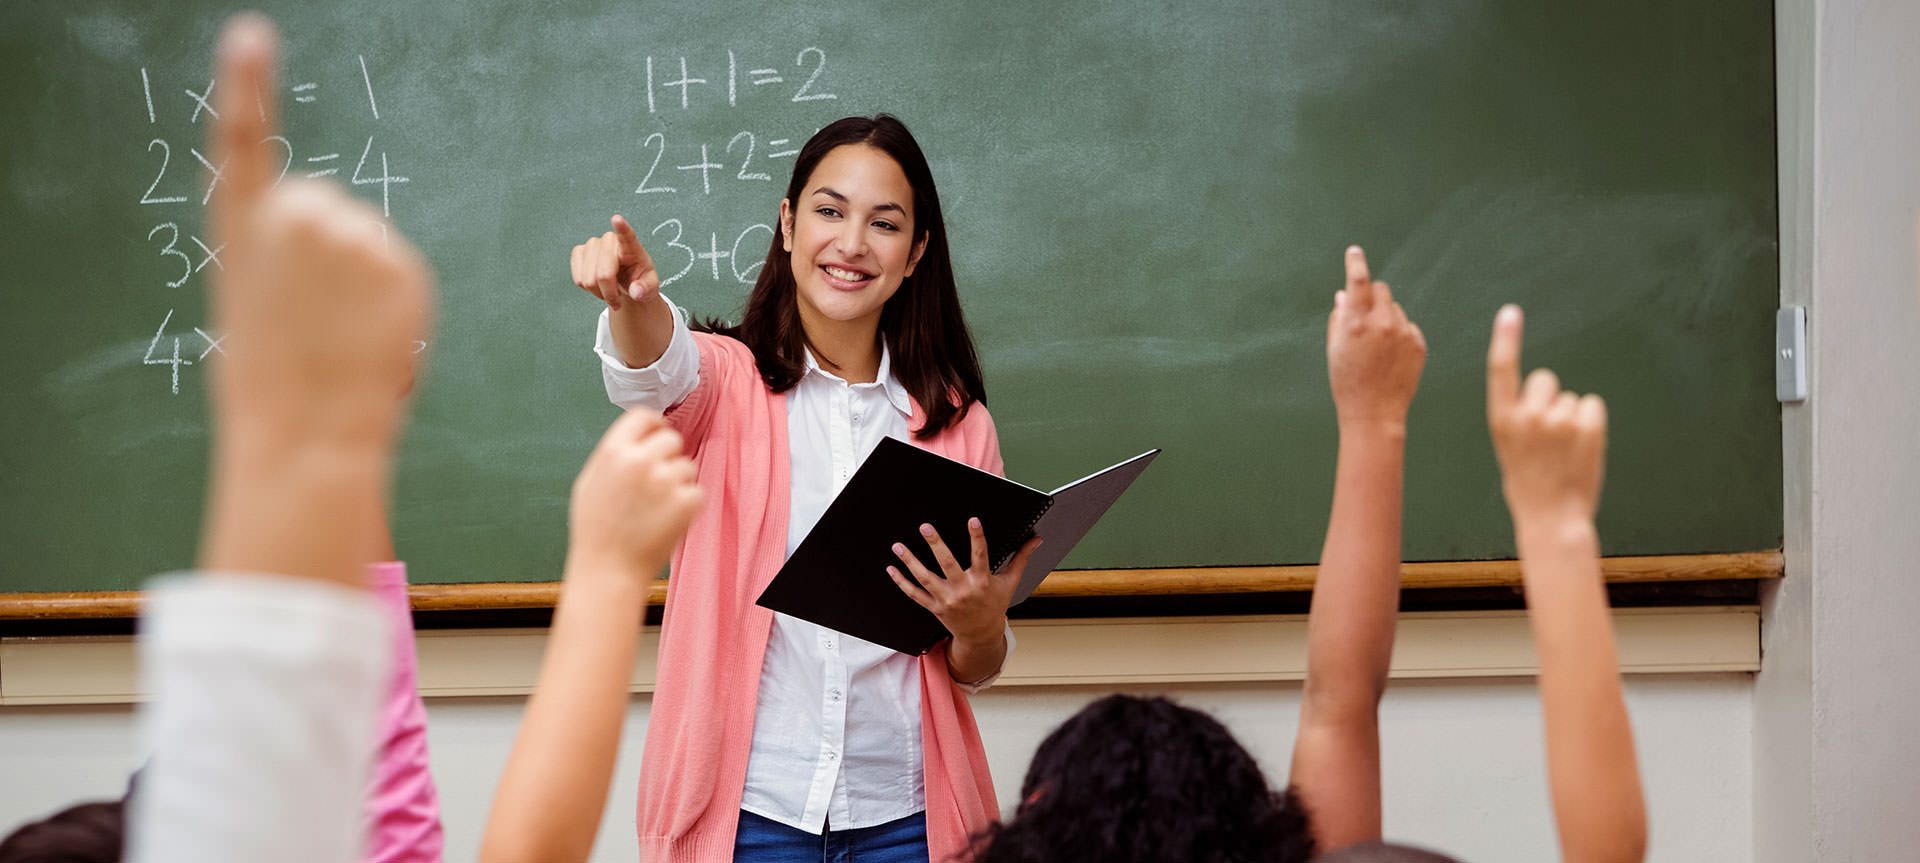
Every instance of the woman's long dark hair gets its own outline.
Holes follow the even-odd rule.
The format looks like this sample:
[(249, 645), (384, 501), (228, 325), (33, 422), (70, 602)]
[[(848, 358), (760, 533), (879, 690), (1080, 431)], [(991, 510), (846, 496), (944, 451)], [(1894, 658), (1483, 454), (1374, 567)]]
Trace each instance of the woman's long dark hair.
[[(940, 203), (931, 170), (920, 148), (903, 123), (888, 114), (840, 119), (817, 132), (799, 151), (785, 196), (791, 212), (798, 210), (806, 183), (821, 160), (836, 147), (867, 144), (886, 153), (901, 167), (913, 191), (912, 220), (915, 241), (926, 241), (917, 266), (883, 307), (879, 331), (889, 351), (892, 372), (925, 413), (925, 421), (915, 436), (929, 439), (963, 418), (974, 402), (985, 403), (985, 390), (977, 356), (959, 304)], [(749, 347), (767, 387), (783, 393), (797, 384), (805, 370), (805, 349), (809, 347), (798, 310), (797, 291), (789, 253), (783, 248), (782, 232), (777, 230), (737, 327), (709, 320), (696, 328), (734, 337)]]
[(1254, 758), (1211, 716), (1166, 700), (1116, 695), (1093, 702), (1049, 735), (1035, 754), (1022, 787), (1022, 801), (1012, 819), (989, 830), (976, 841), (978, 863), (1056, 863), (1062, 861), (1224, 863), (1300, 863), (1314, 850), (1306, 813), (1291, 792), (1272, 792)]

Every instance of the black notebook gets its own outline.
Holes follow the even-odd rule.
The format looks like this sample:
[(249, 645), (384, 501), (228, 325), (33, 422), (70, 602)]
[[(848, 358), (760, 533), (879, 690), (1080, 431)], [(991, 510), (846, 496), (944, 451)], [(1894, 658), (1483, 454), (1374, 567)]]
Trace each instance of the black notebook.
[(930, 523), (963, 566), (972, 548), (966, 520), (980, 517), (993, 569), (997, 570), (1035, 534), (1046, 540), (1031, 558), (1011, 603), (1024, 601), (1161, 451), (1154, 449), (1062, 487), (1048, 494), (888, 437), (875, 448), (759, 597), (757, 604), (906, 654), (922, 654), (950, 634), (935, 616), (906, 596), (885, 571), (890, 564), (904, 570), (890, 546), (902, 542), (937, 574), (938, 569), (918, 526)]

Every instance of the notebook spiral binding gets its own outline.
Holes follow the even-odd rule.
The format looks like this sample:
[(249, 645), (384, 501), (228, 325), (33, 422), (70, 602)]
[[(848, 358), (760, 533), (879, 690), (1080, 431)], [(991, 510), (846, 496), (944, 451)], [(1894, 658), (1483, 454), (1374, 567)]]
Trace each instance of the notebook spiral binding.
[(1018, 551), (1020, 546), (1024, 545), (1026, 539), (1032, 537), (1038, 524), (1050, 510), (1056, 501), (1052, 497), (1048, 497), (1045, 505), (1040, 508), (1023, 528), (1024, 538), (1012, 547), (1007, 549), (992, 562), (992, 572), (999, 573), (1006, 564)]

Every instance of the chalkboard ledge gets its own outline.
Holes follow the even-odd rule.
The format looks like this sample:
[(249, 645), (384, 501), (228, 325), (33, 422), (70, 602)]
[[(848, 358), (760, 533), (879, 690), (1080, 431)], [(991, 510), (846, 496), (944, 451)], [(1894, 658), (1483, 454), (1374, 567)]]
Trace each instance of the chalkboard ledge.
[[(1279, 566), (1079, 570), (1063, 570), (1050, 576), (1034, 596), (1047, 598), (1085, 598), (1306, 592), (1313, 588), (1317, 565)], [(1779, 579), (1784, 573), (1784, 555), (1778, 550), (1739, 553), (1612, 557), (1602, 559), (1603, 574), (1609, 584), (1712, 582)], [(553, 608), (559, 596), (559, 582), (427, 584), (411, 587), (412, 608), (420, 612), (475, 611)], [(70, 620), (138, 617), (140, 591), (0, 594), (0, 621)], [(1407, 563), (1403, 569), (1403, 588), (1415, 590), (1520, 586), (1521, 578), (1517, 560)], [(654, 584), (650, 601), (656, 605), (665, 602), (665, 583)]]

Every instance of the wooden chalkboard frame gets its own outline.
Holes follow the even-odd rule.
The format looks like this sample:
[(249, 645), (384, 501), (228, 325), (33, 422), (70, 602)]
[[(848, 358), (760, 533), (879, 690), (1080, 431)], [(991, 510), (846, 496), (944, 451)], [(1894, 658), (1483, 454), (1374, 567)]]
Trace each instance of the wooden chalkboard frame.
[[(1283, 566), (1075, 570), (1058, 571), (1041, 586), (1034, 596), (1052, 598), (1086, 598), (1302, 592), (1312, 590), (1318, 565)], [(1610, 557), (1602, 559), (1603, 578), (1610, 584), (1769, 580), (1784, 577), (1784, 554), (1778, 549), (1743, 553)], [(417, 585), (409, 588), (413, 609), (424, 612), (483, 611), (553, 608), (559, 598), (560, 582)], [(134, 618), (140, 613), (141, 591), (0, 593), (0, 621)], [(1522, 584), (1518, 560), (1408, 563), (1403, 566), (1403, 589), (1516, 587)], [(650, 604), (665, 603), (665, 582), (657, 582), (650, 591)]]

